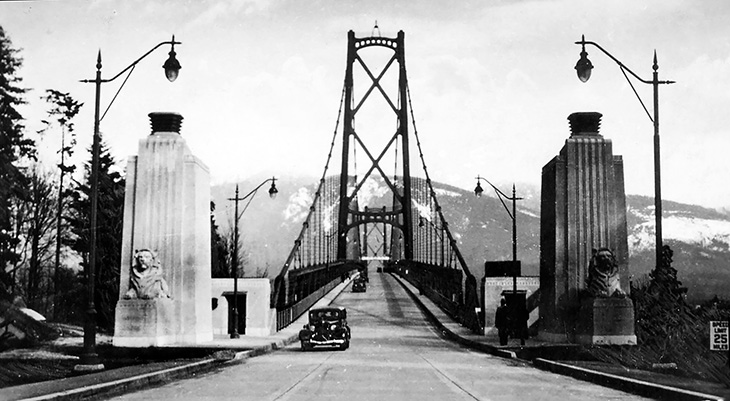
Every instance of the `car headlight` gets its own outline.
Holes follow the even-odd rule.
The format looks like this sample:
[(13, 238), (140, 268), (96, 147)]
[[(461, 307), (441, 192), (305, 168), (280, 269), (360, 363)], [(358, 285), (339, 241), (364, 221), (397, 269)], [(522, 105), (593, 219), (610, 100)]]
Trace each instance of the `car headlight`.
[(330, 330), (334, 330), (338, 327), (337, 326), (336, 324), (332, 324), (330, 327)]

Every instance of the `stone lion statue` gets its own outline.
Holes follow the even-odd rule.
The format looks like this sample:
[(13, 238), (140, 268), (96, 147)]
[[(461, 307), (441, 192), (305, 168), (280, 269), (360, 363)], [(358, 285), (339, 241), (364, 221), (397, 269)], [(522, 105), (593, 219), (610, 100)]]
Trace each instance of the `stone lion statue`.
[(135, 250), (134, 261), (130, 274), (130, 278), (129, 289), (123, 297), (125, 299), (142, 299), (169, 298), (169, 288), (162, 274), (162, 269), (155, 255), (151, 250), (145, 249)]
[(618, 271), (618, 264), (614, 254), (609, 248), (602, 248), (593, 250), (589, 265), (588, 282), (587, 289), (590, 295), (594, 297), (625, 297), (625, 293), (620, 289), (620, 281)]

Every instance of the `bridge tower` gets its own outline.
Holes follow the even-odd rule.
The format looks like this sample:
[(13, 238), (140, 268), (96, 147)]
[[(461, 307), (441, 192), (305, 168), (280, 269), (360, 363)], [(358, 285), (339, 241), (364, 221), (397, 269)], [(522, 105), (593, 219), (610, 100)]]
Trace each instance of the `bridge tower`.
[[(401, 30), (395, 38), (381, 37), (376, 24), (370, 37), (356, 38), (353, 31), (348, 32), (347, 62), (337, 121), (324, 170), (305, 221), (286, 262), (274, 282), (270, 306), (276, 308), (277, 329), (287, 326), (329, 288), (337, 284), (348, 272), (365, 267), (370, 260), (386, 261), (383, 266), (416, 284), (424, 294), (435, 299), (459, 321), (476, 332), (483, 332), (477, 315), (478, 297), (476, 282), (458, 248), (456, 239), (444, 217), (426, 166), (412, 109), (405, 64), (405, 34)], [(326, 176), (340, 128), (343, 136), (340, 175)], [(409, 136), (412, 132), (413, 144), (422, 165), (425, 178), (411, 176)], [(395, 165), (393, 175), (389, 178), (383, 167), (391, 161)], [(365, 154), (366, 163), (359, 163), (356, 156)], [(365, 143), (378, 146), (373, 153)], [(393, 199), (385, 200), (382, 196), (391, 194)]]
[[(356, 38), (353, 31), (349, 31), (345, 85), (342, 161), (339, 195), (337, 259), (347, 259), (347, 240), (349, 230), (363, 224), (374, 223), (386, 223), (400, 230), (403, 240), (403, 257), (410, 261), (413, 257), (412, 205), (408, 133), (408, 109), (407, 80), (405, 64), (404, 31), (399, 31), (396, 38), (374, 37)], [(364, 103), (375, 89), (381, 93), (396, 117), (396, 131), (378, 155), (374, 157), (355, 130), (355, 118)], [(375, 170), (378, 170), (384, 181), (393, 193), (395, 207), (390, 212), (378, 211), (359, 211), (351, 209), (351, 203), (364, 183)], [(372, 164), (365, 175), (356, 181), (354, 189), (350, 191), (350, 146), (351, 142), (362, 147)], [(380, 164), (383, 156), (393, 147), (402, 149), (402, 188), (397, 187), (384, 172)], [(380, 47), (392, 50), (393, 54), (377, 78), (358, 52), (370, 47)], [(360, 64), (372, 82), (369, 88), (355, 105), (353, 66)], [(399, 66), (398, 77), (397, 99), (394, 103), (381, 84), (382, 77), (395, 62)]]

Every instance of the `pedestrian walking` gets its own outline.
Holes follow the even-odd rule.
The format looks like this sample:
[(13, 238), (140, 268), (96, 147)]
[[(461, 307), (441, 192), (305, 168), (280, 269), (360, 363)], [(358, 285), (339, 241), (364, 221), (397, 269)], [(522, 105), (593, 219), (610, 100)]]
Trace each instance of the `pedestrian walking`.
[(509, 315), (506, 304), (506, 301), (503, 297), (500, 302), (500, 306), (497, 308), (495, 318), (495, 325), (498, 331), (499, 340), (501, 345), (507, 345), (508, 341), (508, 334), (510, 325), (509, 322)]

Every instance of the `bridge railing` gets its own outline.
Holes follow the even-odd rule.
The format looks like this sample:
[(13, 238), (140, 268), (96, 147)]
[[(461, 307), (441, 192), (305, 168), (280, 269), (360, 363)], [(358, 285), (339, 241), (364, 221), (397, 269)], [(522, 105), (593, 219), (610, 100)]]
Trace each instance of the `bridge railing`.
[[(292, 272), (317, 270), (336, 262), (337, 254), (337, 232), (338, 222), (337, 209), (339, 189), (339, 176), (331, 176), (327, 177), (323, 175), (314, 194), (313, 200), (306, 217), (302, 224), (302, 228), (286, 261), (284, 266), (275, 279), (271, 300), (271, 308), (281, 309), (291, 303), (293, 299), (288, 291), (293, 286), (289, 283)], [(304, 297), (319, 287), (312, 288), (312, 284), (323, 285), (322, 277), (318, 272), (307, 276), (306, 288), (307, 292)], [(294, 284), (294, 287), (302, 288), (302, 285)], [(319, 281), (314, 284), (315, 278)]]
[(278, 331), (288, 326), (297, 319), (330, 291), (343, 281), (340, 279), (336, 279), (329, 282), (304, 298), (298, 302), (283, 310), (277, 310), (276, 315), (276, 330)]
[[(413, 199), (414, 217), (412, 222), (413, 244), (413, 260), (399, 260), (395, 265), (399, 273), (456, 320), (476, 333), (483, 333), (483, 325), (477, 311), (479, 304), (476, 278), (470, 271), (457, 245), (458, 241), (454, 236), (443, 214), (430, 178), (411, 177), (411, 184)], [(403, 259), (402, 248), (397, 245), (403, 238), (396, 233), (392, 237), (395, 259)]]
[(399, 260), (389, 263), (387, 267), (391, 269), (416, 287), (421, 295), (425, 295), (445, 312), (455, 320), (475, 333), (483, 333), (483, 326), (477, 312), (478, 304), (478, 295), (475, 277), (459, 269), (432, 265), (416, 261)]
[(271, 307), (277, 309), (277, 331), (287, 326), (326, 294), (339, 283), (345, 280), (353, 270), (360, 270), (366, 266), (363, 262), (352, 260), (345, 260), (319, 266), (311, 266), (291, 271), (285, 276), (279, 275), (274, 281), (274, 292), (272, 290)]

